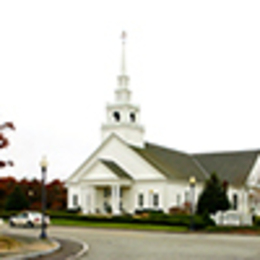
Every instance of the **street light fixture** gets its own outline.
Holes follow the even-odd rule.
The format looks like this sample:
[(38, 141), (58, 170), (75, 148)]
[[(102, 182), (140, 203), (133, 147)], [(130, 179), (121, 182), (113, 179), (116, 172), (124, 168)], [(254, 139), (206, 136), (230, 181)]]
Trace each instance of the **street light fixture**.
[(41, 191), (42, 209), (42, 215), (41, 228), (41, 232), (40, 237), (41, 239), (45, 239), (47, 238), (47, 234), (45, 228), (46, 227), (45, 222), (45, 218), (46, 200), (46, 196), (45, 183), (47, 171), (48, 163), (46, 157), (44, 156), (40, 162), (40, 164), (42, 175)]
[(189, 180), (190, 188), (190, 215), (191, 213), (190, 222), (190, 230), (194, 230), (194, 222), (195, 206), (195, 194), (196, 178), (193, 176), (191, 176)]

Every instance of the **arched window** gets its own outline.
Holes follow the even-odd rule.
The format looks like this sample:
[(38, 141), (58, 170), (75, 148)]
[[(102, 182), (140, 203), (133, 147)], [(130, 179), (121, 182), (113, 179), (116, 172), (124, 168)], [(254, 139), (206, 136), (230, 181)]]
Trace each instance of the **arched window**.
[(117, 123), (118, 122), (120, 121), (120, 113), (117, 111), (116, 110), (113, 114), (113, 117)]
[(135, 113), (131, 112), (130, 115), (130, 120), (131, 122), (135, 122), (136, 121), (136, 117)]

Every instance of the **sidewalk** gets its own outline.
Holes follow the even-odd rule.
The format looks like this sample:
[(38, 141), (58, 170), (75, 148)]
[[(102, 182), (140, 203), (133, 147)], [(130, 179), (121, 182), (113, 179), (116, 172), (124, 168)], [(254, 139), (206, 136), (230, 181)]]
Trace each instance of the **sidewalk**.
[(78, 241), (68, 239), (68, 240), (64, 239), (56, 238), (45, 240), (36, 239), (32, 237), (23, 236), (17, 235), (10, 235), (6, 234), (6, 235), (16, 239), (20, 244), (21, 246), (15, 250), (2, 252), (0, 254), (0, 258), (4, 260), (33, 259), (59, 260), (61, 259), (65, 260), (66, 259), (76, 259), (80, 256), (87, 252), (89, 246)]
[(33, 258), (34, 259), (39, 260), (37, 259), (45, 260), (49, 260), (72, 259), (76, 259), (79, 254), (82, 255), (80, 254), (86, 253), (86, 250), (84, 250), (84, 245), (83, 245), (80, 243), (75, 241), (62, 239), (58, 238), (55, 238), (56, 242), (57, 240), (60, 245), (60, 248), (56, 251), (50, 254)]

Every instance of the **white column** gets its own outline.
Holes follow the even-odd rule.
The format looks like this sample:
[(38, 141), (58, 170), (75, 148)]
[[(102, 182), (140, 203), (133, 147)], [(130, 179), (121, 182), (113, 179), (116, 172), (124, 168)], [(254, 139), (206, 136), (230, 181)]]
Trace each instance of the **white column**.
[(243, 198), (244, 196), (243, 202), (244, 206), (243, 209), (244, 207), (244, 212), (242, 213), (247, 214), (248, 214), (249, 210), (248, 209), (248, 191), (245, 187), (243, 190), (243, 196), (244, 194)]
[(91, 192), (90, 186), (86, 186), (84, 194), (84, 213), (89, 214), (91, 209), (91, 197), (90, 190)]
[(120, 188), (119, 184), (118, 184), (111, 186), (112, 194), (112, 211), (113, 215), (117, 215), (120, 214), (119, 204), (120, 202)]
[(89, 197), (90, 211), (89, 209), (90, 213), (94, 213), (92, 214), (96, 213), (96, 191), (94, 186), (90, 186), (89, 189)]

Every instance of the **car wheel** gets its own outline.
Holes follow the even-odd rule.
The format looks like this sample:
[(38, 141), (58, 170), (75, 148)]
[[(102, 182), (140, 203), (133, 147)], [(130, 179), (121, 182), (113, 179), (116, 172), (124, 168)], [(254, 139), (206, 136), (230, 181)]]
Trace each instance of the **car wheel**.
[(10, 227), (14, 227), (15, 225), (13, 221), (10, 221), (9, 223)]
[(28, 221), (26, 226), (30, 228), (34, 227), (34, 224), (33, 223), (29, 221), (29, 223)]

